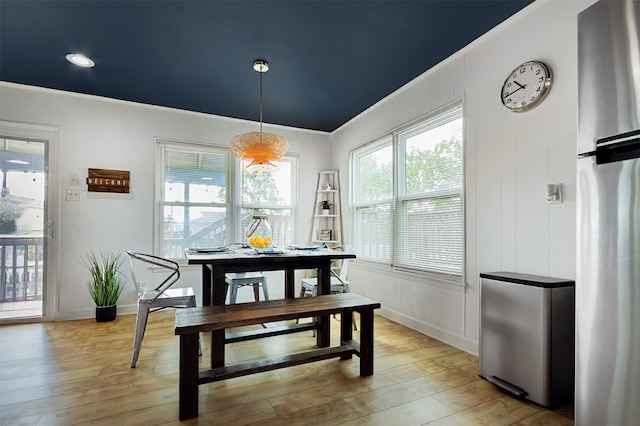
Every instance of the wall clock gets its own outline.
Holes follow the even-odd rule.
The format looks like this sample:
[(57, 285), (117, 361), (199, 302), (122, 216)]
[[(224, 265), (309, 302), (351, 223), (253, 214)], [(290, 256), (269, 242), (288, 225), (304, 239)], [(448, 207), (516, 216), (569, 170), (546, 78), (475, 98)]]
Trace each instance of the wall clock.
[(505, 80), (501, 92), (501, 99), (504, 106), (511, 111), (516, 112), (522, 112), (530, 110), (540, 104), (548, 94), (551, 88), (553, 78), (551, 69), (545, 64), (539, 61), (530, 61), (522, 64), (515, 68)]

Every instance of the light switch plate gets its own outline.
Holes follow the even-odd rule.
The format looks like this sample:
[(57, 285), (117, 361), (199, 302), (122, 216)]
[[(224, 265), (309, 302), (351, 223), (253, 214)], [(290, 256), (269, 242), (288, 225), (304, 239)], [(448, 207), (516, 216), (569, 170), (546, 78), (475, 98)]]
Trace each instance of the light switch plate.
[(554, 184), (550, 184), (546, 185), (546, 196), (548, 204), (558, 204), (562, 203), (562, 183), (558, 183)]
[(80, 191), (79, 189), (71, 188), (66, 189), (66, 193), (65, 197), (66, 201), (80, 201)]

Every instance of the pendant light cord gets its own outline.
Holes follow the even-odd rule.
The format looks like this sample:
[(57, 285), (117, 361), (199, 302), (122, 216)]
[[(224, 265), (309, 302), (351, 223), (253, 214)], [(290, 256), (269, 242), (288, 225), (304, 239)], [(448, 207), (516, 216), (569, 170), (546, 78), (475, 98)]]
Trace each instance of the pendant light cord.
[(263, 120), (262, 109), (263, 100), (262, 93), (262, 76), (263, 72), (259, 72), (260, 76), (260, 110), (259, 114), (260, 124), (260, 132), (262, 135), (262, 124)]

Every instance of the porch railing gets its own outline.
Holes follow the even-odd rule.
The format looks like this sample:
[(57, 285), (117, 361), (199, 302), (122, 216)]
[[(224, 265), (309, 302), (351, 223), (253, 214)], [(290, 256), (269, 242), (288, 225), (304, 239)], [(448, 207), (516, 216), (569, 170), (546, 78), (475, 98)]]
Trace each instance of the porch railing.
[[(227, 238), (225, 217), (203, 227), (203, 228), (189, 237), (175, 238), (169, 238), (165, 236), (164, 245), (164, 256), (175, 258), (180, 258), (184, 257), (184, 249), (192, 247), (216, 247), (241, 241), (229, 241)], [(292, 221), (290, 215), (269, 215), (269, 222), (273, 230), (274, 240), (274, 244), (281, 245), (292, 244)], [(241, 218), (241, 229), (245, 229), (251, 220), (251, 214)]]
[(43, 288), (43, 236), (29, 237), (5, 235), (0, 237), (0, 303), (36, 300), (42, 300)]

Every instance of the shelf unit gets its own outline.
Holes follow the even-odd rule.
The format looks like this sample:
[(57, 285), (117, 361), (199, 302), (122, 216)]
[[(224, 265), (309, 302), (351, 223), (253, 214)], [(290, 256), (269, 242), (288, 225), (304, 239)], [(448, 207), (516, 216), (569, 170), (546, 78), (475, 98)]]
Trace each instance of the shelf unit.
[[(327, 243), (329, 247), (335, 247), (342, 244), (342, 220), (340, 200), (340, 191), (339, 176), (337, 171), (320, 171), (318, 178), (314, 208), (314, 212), (311, 237), (311, 244), (318, 244)], [(321, 207), (321, 201), (329, 201), (332, 205), (329, 214), (323, 214)], [(330, 238), (327, 234), (326, 231), (330, 231)]]

